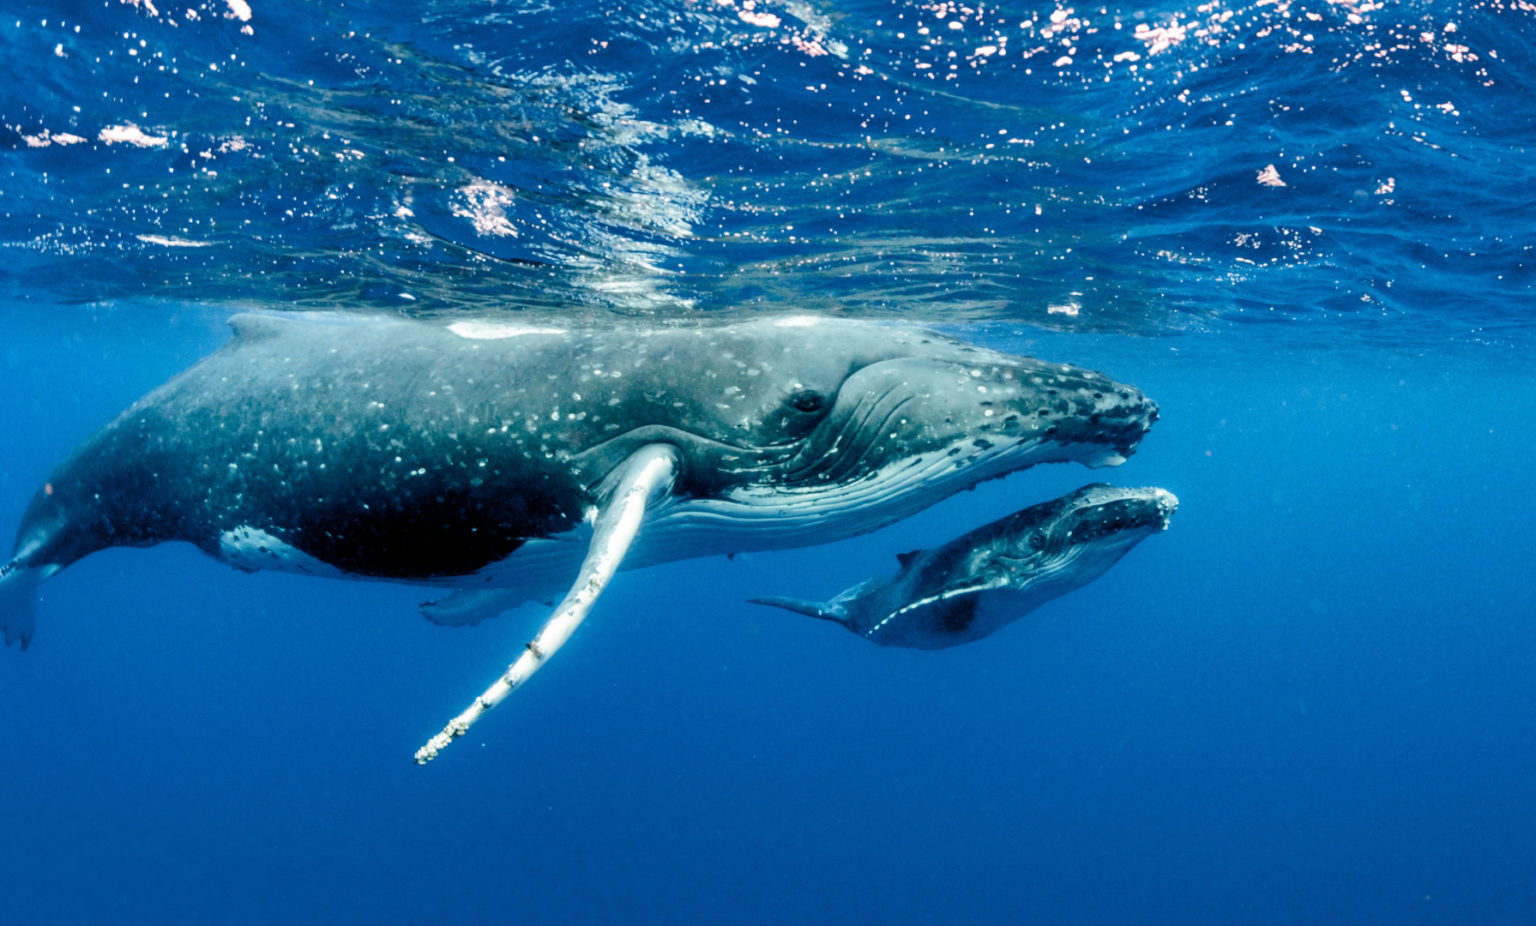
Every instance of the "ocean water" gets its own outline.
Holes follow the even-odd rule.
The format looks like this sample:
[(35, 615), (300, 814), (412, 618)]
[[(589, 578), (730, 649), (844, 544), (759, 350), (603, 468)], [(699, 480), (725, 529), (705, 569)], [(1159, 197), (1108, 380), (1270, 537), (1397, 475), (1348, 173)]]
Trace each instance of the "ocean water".
[[(1119, 470), (1043, 466), (958, 496), (889, 529), (825, 547), (699, 560), (622, 574), (585, 625), (540, 675), (426, 769), (410, 753), (506, 665), (544, 615), (532, 606), (472, 628), (442, 629), (417, 617), (418, 588), (231, 571), (183, 545), (96, 553), (45, 585), (33, 647), (0, 652), (0, 924), (506, 922), (1523, 923), (1536, 912), (1536, 542), (1531, 541), (1530, 422), (1536, 419), (1531, 150), (1536, 143), (1536, 8), (1528, 3), (1251, 2), (1148, 7), (754, 0), (574, 5), (537, 3), (314, 4), (241, 1), (0, 3), (0, 536), (9, 536), (54, 463), (133, 400), (225, 341), (238, 309), (673, 320), (813, 312), (929, 323), (988, 346), (1102, 369), (1157, 399), (1163, 419)], [(961, 530), (1103, 478), (1177, 493), (1174, 522), (1102, 577), (988, 639), (941, 653), (880, 649), (826, 623), (745, 604), (753, 594), (823, 598)]]

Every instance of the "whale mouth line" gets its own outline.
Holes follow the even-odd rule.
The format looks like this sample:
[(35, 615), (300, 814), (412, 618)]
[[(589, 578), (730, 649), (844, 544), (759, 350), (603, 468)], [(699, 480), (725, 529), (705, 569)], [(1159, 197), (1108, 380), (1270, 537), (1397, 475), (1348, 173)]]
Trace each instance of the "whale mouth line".
[[(969, 441), (897, 459), (860, 477), (839, 483), (739, 487), (717, 500), (687, 502), (690, 513), (717, 521), (770, 520), (789, 535), (814, 534), (831, 528), (844, 529), (852, 525), (857, 532), (875, 530), (925, 508), (944, 497), (991, 480), (1003, 478), (1038, 463), (1076, 461), (1081, 444), (1055, 444), (1037, 435), (978, 447)], [(950, 455), (958, 446), (963, 452)]]
[(1045, 569), (1056, 570), (1059, 561), (1068, 561), (1092, 546), (1137, 543), (1143, 536), (1168, 530), (1179, 502), (1173, 494), (1162, 489), (1113, 489), (1113, 497), (1092, 500), (1075, 497), (1041, 532), (1044, 541), (1035, 553)]

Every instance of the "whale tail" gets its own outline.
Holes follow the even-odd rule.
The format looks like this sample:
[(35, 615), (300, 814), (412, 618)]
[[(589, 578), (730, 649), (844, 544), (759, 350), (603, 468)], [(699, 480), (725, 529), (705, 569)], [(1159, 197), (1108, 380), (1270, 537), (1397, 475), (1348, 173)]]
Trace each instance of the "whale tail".
[(841, 624), (844, 618), (828, 607), (828, 602), (812, 602), (801, 597), (786, 597), (781, 594), (765, 594), (765, 596), (746, 599), (746, 604), (757, 605), (767, 605), (771, 608), (779, 608), (809, 617), (819, 617), (823, 620), (835, 620)]
[(819, 602), (783, 596), (764, 596), (747, 599), (751, 603), (775, 607), (840, 624), (854, 630), (849, 605), (866, 595), (872, 593), (884, 584), (881, 578), (873, 577), (847, 589), (825, 602)]
[(783, 596), (763, 596), (748, 599), (749, 603), (771, 606), (844, 625), (850, 629), (855, 629), (848, 606), (862, 596), (883, 584), (876, 576), (844, 591), (828, 601), (819, 602)]
[(25, 565), (19, 560), (13, 560), (0, 566), (0, 626), (6, 645), (19, 641), (21, 650), (26, 649), (34, 633), (37, 595), (38, 587), (47, 576), (45, 570)]
[(832, 602), (818, 602), (783, 596), (761, 596), (747, 599), (749, 603), (781, 608), (808, 616), (844, 624), (848, 623), (846, 610)]

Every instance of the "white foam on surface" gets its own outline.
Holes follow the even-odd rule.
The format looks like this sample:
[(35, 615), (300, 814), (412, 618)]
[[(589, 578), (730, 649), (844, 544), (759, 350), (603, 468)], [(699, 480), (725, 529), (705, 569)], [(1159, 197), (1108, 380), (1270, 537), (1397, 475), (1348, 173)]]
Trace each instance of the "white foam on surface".
[(145, 132), (136, 125), (126, 124), (122, 125), (109, 125), (99, 131), (98, 140), (106, 144), (129, 144), (136, 147), (153, 148), (168, 146), (169, 141), (168, 137), (152, 135)]

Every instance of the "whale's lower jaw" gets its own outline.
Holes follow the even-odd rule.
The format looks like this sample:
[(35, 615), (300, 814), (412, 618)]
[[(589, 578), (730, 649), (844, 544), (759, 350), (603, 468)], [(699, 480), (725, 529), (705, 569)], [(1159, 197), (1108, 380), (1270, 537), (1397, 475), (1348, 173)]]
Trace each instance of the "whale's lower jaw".
[(722, 499), (690, 501), (688, 506), (723, 522), (738, 522), (759, 541), (745, 549), (771, 549), (824, 543), (873, 531), (910, 516), (954, 494), (1041, 463), (1076, 461), (1096, 467), (1118, 465), (1126, 457), (1098, 446), (1035, 440), (963, 447), (964, 453), (942, 450), (900, 459), (856, 480), (827, 487), (753, 488), (737, 489)]

